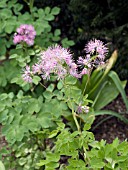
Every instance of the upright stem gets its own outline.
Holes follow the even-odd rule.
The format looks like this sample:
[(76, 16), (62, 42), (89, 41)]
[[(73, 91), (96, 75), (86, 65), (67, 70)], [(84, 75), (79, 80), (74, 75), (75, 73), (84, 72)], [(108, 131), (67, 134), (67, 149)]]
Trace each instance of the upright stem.
[(76, 117), (76, 113), (74, 111), (72, 107), (72, 112), (73, 118), (74, 120), (78, 131), (81, 132), (80, 126)]
[[(71, 105), (71, 109), (72, 109), (72, 115), (75, 123), (75, 122), (77, 129), (80, 132), (80, 134), (82, 134), (80, 126), (77, 119), (77, 114), (74, 112), (74, 108), (73, 107), (72, 101), (69, 99)], [(83, 146), (83, 151), (84, 151), (84, 159), (86, 163), (86, 159), (90, 162), (90, 160), (87, 154), (86, 148)], [(65, 85), (65, 83), (63, 83)], [(69, 87), (70, 88), (70, 87)], [(65, 88), (66, 89), (66, 88)], [(71, 90), (71, 89), (70, 89)]]
[(32, 15), (32, 9), (34, 4), (34, 0), (30, 0), (30, 11)]

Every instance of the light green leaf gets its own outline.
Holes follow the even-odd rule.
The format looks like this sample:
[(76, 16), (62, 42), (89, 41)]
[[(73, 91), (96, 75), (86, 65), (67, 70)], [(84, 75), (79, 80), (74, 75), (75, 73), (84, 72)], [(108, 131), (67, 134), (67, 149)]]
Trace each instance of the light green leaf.
[(47, 91), (52, 92), (53, 92), (53, 91), (55, 87), (55, 85), (54, 84), (50, 84), (47, 88)]
[(54, 20), (55, 17), (53, 15), (49, 14), (47, 15), (43, 18), (47, 21), (51, 21)]
[(38, 84), (41, 79), (39, 76), (34, 76), (33, 78), (33, 82), (35, 85), (39, 85)]
[(46, 13), (44, 14), (49, 14), (51, 9), (50, 7), (46, 7), (44, 11)]
[(16, 58), (19, 56), (16, 54), (12, 54), (9, 58), (11, 59)]
[(90, 163), (92, 168), (103, 168), (105, 164), (102, 160), (103, 159), (101, 159), (94, 157), (91, 159), (91, 163)]
[(59, 131), (57, 130), (53, 130), (48, 137), (48, 138), (52, 138), (56, 136)]
[(18, 160), (19, 165), (23, 166), (27, 161), (27, 159), (22, 157)]
[(53, 15), (55, 15), (59, 14), (60, 10), (61, 9), (57, 7), (53, 7), (55, 8), (52, 8), (51, 13)]
[(69, 77), (68, 75), (65, 79), (65, 84), (73, 85), (76, 84), (77, 80), (75, 77), (69, 75)]
[(59, 36), (61, 33), (60, 29), (56, 29), (54, 33), (55, 36)]
[(1, 160), (0, 163), (0, 170), (5, 170), (5, 167), (3, 163), (2, 162)]
[(47, 99), (49, 100), (53, 97), (53, 93), (46, 90), (47, 91), (43, 92), (43, 96)]
[(45, 115), (43, 115), (43, 114), (38, 116), (37, 120), (41, 127), (43, 128), (47, 128), (51, 127), (52, 123), (51, 121), (51, 117), (49, 117), (49, 113), (45, 113)]

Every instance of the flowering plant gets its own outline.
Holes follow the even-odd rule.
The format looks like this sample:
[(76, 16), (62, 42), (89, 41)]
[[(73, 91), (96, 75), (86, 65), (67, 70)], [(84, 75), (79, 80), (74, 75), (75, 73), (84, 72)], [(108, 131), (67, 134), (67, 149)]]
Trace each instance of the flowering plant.
[[(88, 88), (88, 81), (93, 86), (96, 82), (95, 80), (92, 84), (92, 75), (97, 79), (96, 75), (93, 69), (98, 68), (106, 68), (105, 73), (109, 66), (105, 67), (106, 63), (105, 58), (108, 52), (107, 46), (103, 44), (103, 42), (95, 39), (90, 41), (85, 47), (86, 55), (78, 57), (77, 61), (73, 60), (73, 55), (70, 50), (58, 45), (53, 45), (45, 49), (36, 47), (36, 50), (29, 51), (31, 46), (35, 49), (34, 40), (36, 33), (34, 27), (31, 25), (23, 24), (18, 28), (16, 33), (13, 38), (15, 44), (22, 44), (21, 48), (23, 48), (24, 54), (21, 59), (19, 54), (12, 54), (10, 57), (14, 63), (18, 61), (21, 68), (25, 67), (22, 71), (22, 76), (20, 75), (21, 80), (19, 81), (19, 85), (25, 84), (29, 85), (30, 90), (20, 90), (16, 95), (16, 92), (4, 93), (0, 95), (1, 106), (0, 113), (0, 122), (3, 126), (2, 133), (5, 137), (8, 143), (10, 148), (6, 148), (6, 154), (3, 149), (0, 154), (0, 159), (4, 155), (5, 168), (10, 169), (29, 169), (33, 170), (38, 169), (47, 169), (45, 170), (62, 169), (91, 169), (108, 168), (110, 169), (123, 166), (118, 160), (123, 160), (126, 164), (127, 160), (127, 153), (120, 156), (117, 154), (122, 152), (118, 140), (114, 141), (109, 154), (107, 151), (108, 148), (104, 141), (98, 142), (95, 141), (93, 133), (88, 131), (95, 118), (95, 111), (92, 106), (97, 103), (89, 98), (89, 93), (93, 91), (93, 87), (87, 93), (86, 88)], [(117, 155), (116, 159), (112, 155), (113, 151)], [(13, 84), (17, 78), (16, 76), (12, 81)], [(103, 150), (106, 155), (100, 154)], [(31, 58), (27, 56), (31, 53), (32, 54)], [(128, 143), (124, 143), (124, 148)], [(9, 153), (13, 156), (8, 157)], [(30, 61), (35, 58), (36, 61)], [(65, 163), (62, 162), (66, 159)], [(85, 79), (86, 76), (89, 79)], [(116, 146), (116, 152), (115, 149), (115, 144)]]
[(17, 33), (15, 33), (14, 38), (13, 40), (14, 44), (23, 43), (25, 43), (30, 46), (34, 44), (34, 40), (36, 35), (36, 32), (33, 26), (31, 25), (24, 24), (22, 25), (18, 28), (17, 29)]
[[(86, 57), (85, 58), (79, 57), (77, 63), (74, 62), (72, 55), (70, 51), (57, 45), (50, 47), (45, 51), (42, 51), (40, 55), (40, 57), (37, 63), (32, 66), (32, 71), (30, 71), (30, 67), (28, 66), (27, 65), (23, 75), (23, 79), (27, 82), (32, 82), (32, 76), (35, 74), (41, 75), (42, 78), (47, 80), (50, 79), (50, 75), (52, 74), (56, 75), (57, 79), (63, 79), (68, 75), (70, 75), (77, 78), (81, 78), (84, 74), (90, 74), (90, 71), (94, 68), (92, 67), (96, 67), (99, 65), (103, 65), (105, 57), (108, 51), (108, 49), (105, 45), (104, 46), (102, 41), (98, 40), (94, 39), (96, 40), (92, 40), (86, 45), (85, 50), (87, 53)], [(79, 68), (80, 66), (81, 70), (79, 72)]]
[[(86, 113), (90, 112), (89, 106), (87, 106), (87, 105), (93, 101), (87, 100), (87, 97), (84, 97), (84, 94), (82, 94), (80, 89), (75, 86), (75, 83), (76, 85), (78, 79), (82, 78), (83, 75), (90, 75), (92, 70), (93, 70), (93, 67), (97, 67), (105, 64), (105, 56), (106, 56), (108, 52), (108, 48), (104, 45), (102, 41), (94, 39), (94, 40), (89, 41), (89, 43), (85, 46), (85, 50), (87, 55), (84, 57), (79, 57), (76, 63), (74, 60), (70, 50), (64, 48), (58, 45), (52, 46), (47, 49), (48, 50), (41, 51), (40, 56), (38, 59), (37, 63), (33, 64), (31, 69), (29, 65), (26, 65), (26, 67), (23, 71), (23, 75), (22, 76), (23, 80), (27, 82), (28, 83), (33, 83), (34, 76), (38, 76), (44, 80), (50, 80), (51, 77), (53, 77), (57, 80), (60, 80), (63, 86), (65, 102), (67, 103), (69, 107), (72, 111), (73, 118), (76, 124), (78, 130), (80, 130), (80, 126), (78, 122), (76, 116), (81, 117), (76, 114), (76, 112), (79, 113), (85, 112)], [(76, 96), (78, 90), (78, 96)], [(41, 79), (39, 79), (40, 83)]]

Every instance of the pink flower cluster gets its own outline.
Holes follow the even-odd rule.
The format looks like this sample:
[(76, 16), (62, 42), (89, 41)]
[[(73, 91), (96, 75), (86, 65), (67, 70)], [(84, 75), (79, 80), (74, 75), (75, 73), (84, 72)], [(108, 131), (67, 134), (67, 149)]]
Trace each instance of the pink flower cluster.
[(54, 45), (56, 46), (49, 47), (45, 52), (44, 50), (41, 54), (41, 58), (39, 60), (38, 64), (33, 65), (32, 69), (34, 74), (36, 73), (40, 73), (43, 79), (49, 79), (51, 74), (53, 74), (57, 76), (57, 79), (63, 79), (70, 71), (70, 74), (74, 74), (72, 75), (76, 77), (78, 76), (77, 71), (77, 66), (74, 62), (72, 58), (72, 56), (69, 50), (65, 49), (58, 45)]
[(32, 83), (32, 76), (31, 78), (32, 72), (30, 70), (30, 66), (27, 65), (25, 69), (23, 70), (24, 72), (22, 76), (23, 80), (29, 83)]
[(88, 74), (90, 72), (91, 68), (96, 67), (100, 65), (103, 65), (104, 64), (104, 60), (106, 55), (108, 52), (108, 48), (104, 45), (102, 41), (94, 39), (94, 40), (89, 41), (87, 45), (86, 45), (84, 50), (86, 51), (87, 55), (84, 57), (80, 57), (78, 58), (77, 63), (81, 71), (81, 75), (82, 73), (84, 74)]
[(33, 26), (31, 25), (24, 24), (22, 25), (18, 28), (17, 29), (15, 35), (14, 33), (14, 37), (13, 40), (14, 44), (19, 44), (17, 43), (25, 42), (27, 45), (32, 46), (34, 44), (34, 40), (36, 35), (36, 32)]
[[(69, 74), (77, 78), (81, 78), (84, 74), (89, 74), (90, 71), (94, 65), (95, 64), (99, 64), (103, 63), (106, 53), (107, 55), (108, 50), (103, 44), (103, 42), (99, 40), (91, 40), (84, 49), (88, 52), (87, 53), (86, 57), (79, 57), (77, 63), (77, 65), (73, 60), (72, 55), (70, 51), (58, 45), (53, 46), (48, 48), (46, 51), (42, 51), (40, 55), (40, 57), (37, 63), (32, 66), (32, 71), (30, 71), (30, 67), (28, 65), (24, 71), (23, 78), (26, 82), (32, 83), (32, 76), (36, 74), (41, 75), (42, 78), (45, 79), (50, 79), (51, 74), (52, 75), (54, 75), (58, 78), (56, 79), (63, 79)], [(79, 68), (81, 68), (80, 71), (79, 70), (78, 72)], [(93, 53), (97, 52), (96, 53), (96, 54)]]
[(77, 108), (77, 113), (82, 113), (83, 112), (88, 113), (89, 111), (89, 106), (83, 106), (79, 105)]
[(85, 50), (89, 59), (90, 56), (90, 61), (92, 62), (93, 66), (96, 66), (104, 64), (104, 60), (106, 55), (107, 55), (108, 51), (108, 47), (107, 49), (106, 45), (104, 45), (102, 41), (95, 39), (90, 41), (89, 41), (87, 45), (85, 46)]

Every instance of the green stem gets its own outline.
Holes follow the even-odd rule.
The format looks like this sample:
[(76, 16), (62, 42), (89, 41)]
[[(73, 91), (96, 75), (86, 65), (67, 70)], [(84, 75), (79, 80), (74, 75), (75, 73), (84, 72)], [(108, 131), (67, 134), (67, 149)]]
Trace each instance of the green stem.
[(73, 118), (75, 122), (77, 128), (80, 133), (81, 131), (78, 121), (76, 117), (76, 114), (72, 108), (72, 112)]
[(83, 92), (83, 97), (86, 90), (87, 85), (89, 81), (90, 76), (89, 75), (85, 85)]
[(30, 6), (30, 11), (32, 15), (33, 4), (34, 6), (34, 0), (30, 0), (30, 4), (29, 2)]
[[(77, 116), (79, 117), (74, 111), (73, 105), (69, 98), (69, 101), (70, 101), (71, 107), (72, 108), (72, 115), (78, 131), (80, 132), (80, 134), (82, 134), (81, 129), (77, 119)], [(88, 158), (87, 151), (86, 151), (86, 148), (83, 146), (83, 151), (84, 151), (84, 159), (86, 163), (86, 159), (88, 160), (88, 162), (90, 162), (89, 156)], [(65, 86), (65, 83), (64, 83)], [(70, 87), (69, 88), (70, 88)], [(70, 89), (71, 90), (71, 89)]]
[(46, 89), (46, 86), (41, 83), (40, 81), (39, 83), (40, 85)]

